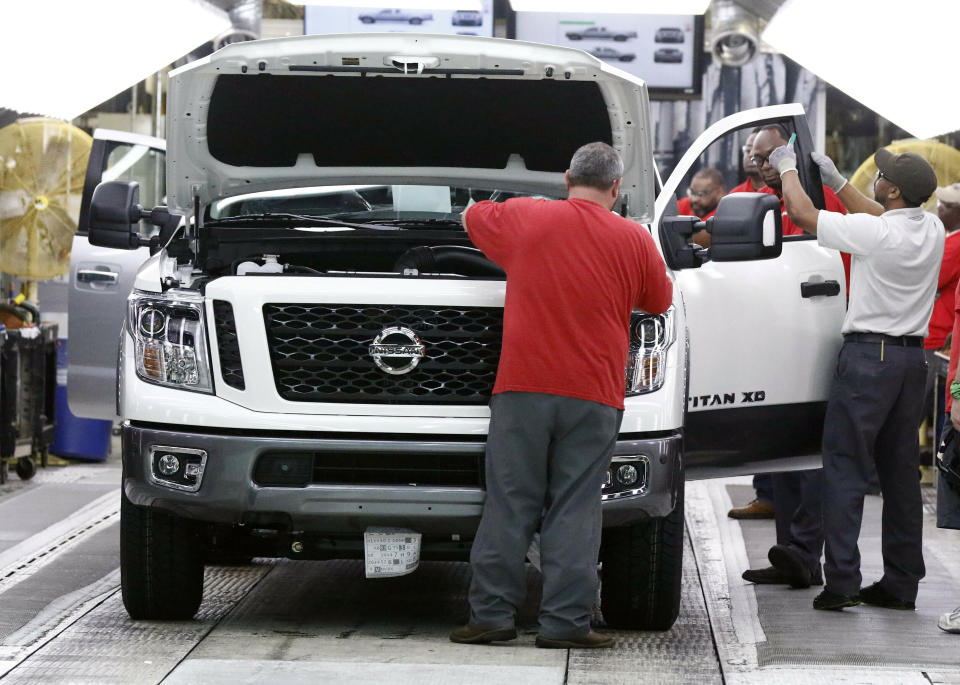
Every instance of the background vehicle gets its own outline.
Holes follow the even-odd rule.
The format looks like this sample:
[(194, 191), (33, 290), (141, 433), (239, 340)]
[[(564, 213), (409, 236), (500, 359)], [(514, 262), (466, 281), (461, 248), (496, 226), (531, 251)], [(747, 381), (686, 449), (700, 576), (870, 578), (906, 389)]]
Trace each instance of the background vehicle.
[(433, 13), (419, 12), (413, 10), (395, 9), (382, 9), (375, 13), (369, 14), (362, 14), (358, 17), (360, 21), (366, 24), (371, 24), (380, 21), (406, 22), (412, 25), (419, 25), (426, 21), (433, 21)]
[(481, 26), (483, 21), (482, 12), (475, 10), (456, 10), (451, 17), (451, 24), (454, 26)]
[(636, 56), (635, 53), (629, 53), (621, 52), (615, 49), (607, 47), (597, 46), (590, 50), (589, 53), (601, 59), (608, 60), (614, 60), (624, 62), (629, 62), (634, 60)]
[[(123, 325), (117, 394), (101, 390), (105, 407), (117, 399), (123, 421), (122, 583), (125, 606), (133, 618), (187, 618), (201, 603), (203, 563), (210, 558), (264, 556), (318, 559), (365, 556), (364, 533), (375, 527), (401, 527), (420, 537), (422, 558), (466, 559), (483, 503), (482, 464), (489, 398), (497, 365), (505, 284), (503, 272), (472, 247), (458, 220), (470, 201), (518, 196), (562, 197), (569, 155), (585, 141), (626, 138), (624, 179), (617, 209), (651, 230), (677, 283), (674, 305), (663, 316), (634, 312), (625, 379), (625, 413), (611, 468), (601, 491), (604, 512), (602, 612), (613, 627), (669, 629), (679, 610), (683, 545), (683, 482), (686, 467), (732, 472), (816, 456), (843, 305), (840, 257), (808, 240), (780, 241), (777, 199), (750, 194), (722, 199), (714, 224), (711, 260), (687, 243), (695, 218), (675, 216), (675, 192), (684, 175), (713, 141), (759, 123), (777, 121), (796, 134), (800, 155), (813, 148), (799, 104), (746, 112), (716, 123), (698, 139), (656, 195), (647, 92), (643, 82), (578, 50), (489, 39), (408, 34), (383, 36), (317, 36), (235, 44), (171, 74), (167, 207), (143, 212), (131, 183), (102, 183), (88, 204), (90, 243), (132, 250), (144, 241), (132, 215), (161, 225), (149, 258), (137, 272)], [(343, 56), (358, 56), (397, 70), (364, 84), (343, 66)], [(820, 182), (815, 164), (801, 164), (801, 180), (815, 198)], [(260, 61), (271, 79), (244, 73), (234, 65)], [(405, 103), (386, 121), (374, 103)], [(536, 71), (555, 63), (574, 66), (569, 75)], [(437, 69), (457, 69), (457, 79), (434, 79)], [(95, 295), (78, 289), (72, 309)], [(417, 145), (395, 145), (415, 128)], [(542, 114), (547, 105), (556, 114), (545, 127)]]
[(683, 60), (683, 52), (676, 48), (660, 48), (654, 52), (654, 62), (659, 63), (681, 63)]
[(685, 40), (684, 32), (679, 27), (663, 27), (658, 29), (655, 35), (654, 41), (658, 43), (683, 43)]
[(567, 38), (571, 40), (594, 39), (609, 39), (622, 42), (628, 39), (637, 37), (637, 31), (620, 31), (608, 29), (605, 27), (591, 27), (578, 31), (570, 31), (565, 34)]

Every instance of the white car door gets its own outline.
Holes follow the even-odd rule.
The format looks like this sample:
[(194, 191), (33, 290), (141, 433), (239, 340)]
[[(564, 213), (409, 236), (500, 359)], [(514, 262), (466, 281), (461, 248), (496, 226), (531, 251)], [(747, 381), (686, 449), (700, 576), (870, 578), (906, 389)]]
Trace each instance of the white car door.
[[(85, 180), (78, 230), (72, 244), (68, 305), (69, 335), (68, 403), (72, 414), (86, 418), (113, 419), (116, 415), (116, 373), (121, 328), (126, 312), (126, 302), (139, 267), (149, 256), (148, 247), (127, 251), (91, 246), (87, 239), (90, 200), (94, 189), (101, 181), (130, 180), (140, 183), (140, 202), (146, 209), (164, 203), (166, 192), (165, 169), (165, 140), (121, 131), (96, 130)], [(141, 232), (146, 238), (157, 228), (142, 223)]]
[[(685, 439), (688, 466), (731, 468), (766, 461), (819, 455), (824, 411), (842, 337), (840, 331), (846, 308), (845, 275), (839, 252), (818, 246), (814, 235), (784, 236), (780, 257), (762, 261), (709, 263), (676, 272), (685, 307), (689, 338), (690, 369)], [(823, 208), (823, 192), (819, 172), (809, 157), (812, 141), (801, 105), (783, 105), (742, 112), (717, 122), (696, 140), (666, 182), (656, 204), (657, 227), (663, 214), (676, 212), (672, 201), (683, 176), (710, 145), (726, 136), (735, 135), (740, 143), (753, 127), (777, 122), (795, 134), (801, 180), (816, 205)]]

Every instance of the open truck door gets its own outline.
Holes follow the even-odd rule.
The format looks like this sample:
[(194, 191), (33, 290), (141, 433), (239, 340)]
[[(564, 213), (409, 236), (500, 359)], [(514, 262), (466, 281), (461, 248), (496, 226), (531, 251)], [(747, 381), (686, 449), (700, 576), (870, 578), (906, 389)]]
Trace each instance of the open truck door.
[[(116, 379), (121, 329), (126, 313), (126, 302), (139, 267), (150, 255), (147, 247), (126, 251), (93, 246), (88, 241), (91, 197), (97, 185), (104, 181), (135, 181), (139, 183), (142, 204), (147, 207), (162, 204), (166, 193), (165, 140), (132, 133), (97, 129), (95, 133), (85, 179), (78, 229), (72, 244), (68, 306), (70, 349), (69, 354), (68, 404), (72, 413), (83, 418), (112, 419), (116, 417)], [(146, 238), (158, 229), (143, 222), (140, 233)]]
[[(699, 266), (692, 264), (673, 265), (684, 301), (690, 346), (690, 361), (685, 438), (686, 465), (695, 469), (722, 465), (727, 476), (732, 466), (746, 473), (783, 467), (791, 460), (797, 465), (817, 466), (827, 398), (842, 338), (840, 331), (846, 308), (845, 275), (839, 252), (818, 246), (814, 235), (783, 236), (779, 256), (753, 261), (709, 261)], [(801, 182), (817, 206), (823, 208), (823, 189), (819, 171), (808, 155), (814, 148), (802, 107), (795, 103), (737, 113), (714, 124), (693, 143), (666, 182), (656, 204), (655, 232), (663, 244), (665, 220), (669, 223), (678, 186), (707, 148), (728, 136), (737, 136), (738, 147), (754, 127), (777, 123), (794, 134)], [(721, 207), (735, 200), (736, 194), (721, 198)]]

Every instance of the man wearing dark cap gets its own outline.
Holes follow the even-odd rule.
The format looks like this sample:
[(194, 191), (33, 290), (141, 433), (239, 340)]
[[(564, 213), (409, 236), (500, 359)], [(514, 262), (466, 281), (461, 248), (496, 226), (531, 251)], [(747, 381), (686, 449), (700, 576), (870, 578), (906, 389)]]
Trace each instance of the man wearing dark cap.
[[(918, 474), (919, 452), (917, 427), (922, 407), (926, 368), (923, 346), (937, 285), (937, 276), (944, 247), (944, 229), (941, 220), (920, 207), (938, 187), (934, 170), (924, 159), (912, 152), (896, 155), (882, 148), (874, 154), (878, 170), (873, 201), (848, 184), (828, 157), (813, 153), (825, 183), (833, 188), (851, 213), (847, 215), (816, 209), (800, 184), (793, 147), (781, 146), (771, 151), (770, 162), (780, 174), (786, 209), (795, 225), (817, 236), (819, 245), (852, 253), (850, 300), (842, 331), (845, 337), (828, 403), (823, 433), (823, 521), (825, 540), (825, 588), (813, 602), (814, 609), (837, 610), (863, 603), (891, 609), (914, 609), (918, 583), (925, 573), (922, 552), (922, 506)], [(870, 471), (875, 463), (883, 497), (882, 532), (883, 578), (861, 589), (860, 558), (857, 544)]]

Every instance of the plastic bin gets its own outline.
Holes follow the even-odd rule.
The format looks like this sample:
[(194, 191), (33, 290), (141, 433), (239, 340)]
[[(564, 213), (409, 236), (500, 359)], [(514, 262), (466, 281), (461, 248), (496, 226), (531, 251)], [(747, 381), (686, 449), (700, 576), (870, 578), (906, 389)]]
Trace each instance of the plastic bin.
[(58, 456), (80, 459), (101, 461), (107, 459), (110, 449), (112, 422), (108, 420), (102, 420), (77, 417), (70, 412), (67, 399), (68, 367), (68, 340), (59, 338), (56, 343), (56, 357), (55, 424), (53, 441), (50, 447), (50, 452)]

